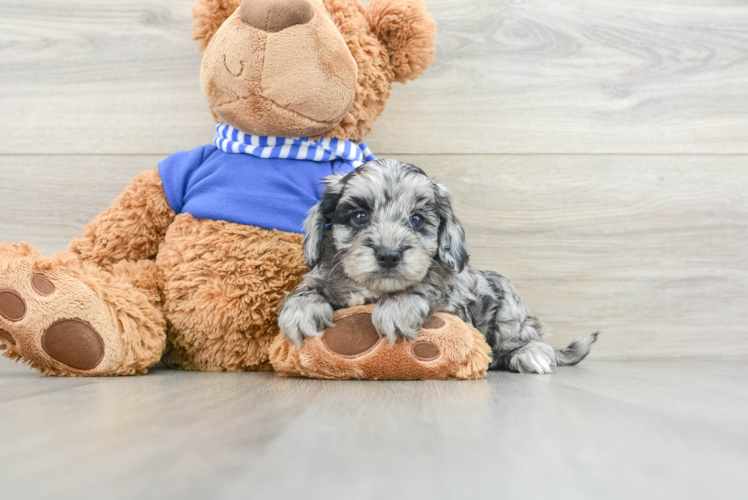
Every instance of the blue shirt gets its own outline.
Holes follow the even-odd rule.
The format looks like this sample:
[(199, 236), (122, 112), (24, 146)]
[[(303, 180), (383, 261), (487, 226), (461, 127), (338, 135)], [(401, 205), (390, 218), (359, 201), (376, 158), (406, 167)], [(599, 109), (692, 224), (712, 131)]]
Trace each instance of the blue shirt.
[(304, 233), (303, 222), (308, 212), (321, 198), (324, 193), (323, 178), (338, 172), (347, 173), (353, 170), (351, 166), (338, 160), (318, 162), (307, 160), (272, 158), (265, 159), (242, 153), (227, 153), (212, 145), (206, 145), (193, 150), (174, 154), (159, 163), (158, 167), (167, 199), (171, 207), (177, 214), (186, 213), (198, 219), (220, 220), (295, 233)]

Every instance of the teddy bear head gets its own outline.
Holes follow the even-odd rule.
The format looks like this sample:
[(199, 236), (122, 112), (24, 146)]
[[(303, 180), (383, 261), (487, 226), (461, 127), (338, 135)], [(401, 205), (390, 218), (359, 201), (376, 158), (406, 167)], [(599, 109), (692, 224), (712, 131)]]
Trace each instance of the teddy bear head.
[(367, 9), (357, 0), (199, 0), (193, 9), (194, 22), (192, 35), (204, 52), (201, 70), (201, 87), (216, 118), (247, 134), (289, 137), (332, 137), (360, 142), (368, 134), (377, 118), (383, 111), (393, 83), (417, 78), (433, 60), (435, 49), (435, 23), (427, 12), (422, 0), (372, 0)]

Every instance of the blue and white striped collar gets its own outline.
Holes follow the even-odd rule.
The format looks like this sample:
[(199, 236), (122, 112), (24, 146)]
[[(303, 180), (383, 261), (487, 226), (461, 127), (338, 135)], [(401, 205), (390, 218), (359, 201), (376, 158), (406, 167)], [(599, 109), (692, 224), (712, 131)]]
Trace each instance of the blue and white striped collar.
[(341, 162), (356, 168), (361, 165), (376, 158), (365, 143), (357, 144), (353, 142), (327, 138), (315, 140), (307, 138), (290, 138), (267, 136), (258, 136), (246, 134), (226, 124), (217, 123), (214, 143), (218, 148), (227, 153), (243, 153), (262, 158), (289, 159), (305, 160), (321, 162)]

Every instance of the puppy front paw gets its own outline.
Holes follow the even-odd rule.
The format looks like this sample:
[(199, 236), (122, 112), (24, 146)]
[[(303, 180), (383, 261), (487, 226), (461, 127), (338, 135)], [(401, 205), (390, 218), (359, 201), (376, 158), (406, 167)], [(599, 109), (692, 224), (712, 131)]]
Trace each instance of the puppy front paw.
[(297, 297), (289, 296), (286, 301), (282, 304), (278, 321), (279, 328), (286, 338), (301, 347), (306, 337), (321, 337), (325, 328), (334, 326), (333, 319), (333, 309), (330, 304), (319, 299), (303, 296)]
[(397, 295), (389, 297), (384, 297), (379, 300), (372, 314), (372, 321), (379, 334), (387, 337), (391, 345), (400, 338), (406, 338), (413, 341), (421, 329), (423, 324), (431, 311), (431, 306), (424, 298), (418, 295)]

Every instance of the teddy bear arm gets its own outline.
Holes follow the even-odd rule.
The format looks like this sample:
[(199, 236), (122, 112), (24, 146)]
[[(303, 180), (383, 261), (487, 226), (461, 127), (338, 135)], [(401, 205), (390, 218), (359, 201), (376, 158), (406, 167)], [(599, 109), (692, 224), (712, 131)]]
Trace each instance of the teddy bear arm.
[(334, 326), (326, 329), (323, 336), (306, 338), (301, 348), (280, 334), (276, 337), (270, 348), (270, 360), (276, 371), (286, 375), (325, 379), (413, 380), (422, 379), (450, 379), (471, 380), (485, 377), (491, 358), (491, 350), (482, 334), (471, 325), (450, 314), (436, 313), (424, 322), (414, 342), (403, 339), (390, 343), (378, 333), (371, 316), (375, 308), (373, 304), (334, 311)]
[(166, 197), (158, 170), (154, 169), (140, 174), (133, 181), (108, 209), (100, 214), (84, 228), (83, 236), (72, 241), (68, 250), (80, 257), (78, 258), (108, 269), (119, 261), (148, 259), (156, 256), (160, 244), (164, 239), (166, 231), (175, 218), (175, 213), (171, 208)]

